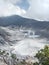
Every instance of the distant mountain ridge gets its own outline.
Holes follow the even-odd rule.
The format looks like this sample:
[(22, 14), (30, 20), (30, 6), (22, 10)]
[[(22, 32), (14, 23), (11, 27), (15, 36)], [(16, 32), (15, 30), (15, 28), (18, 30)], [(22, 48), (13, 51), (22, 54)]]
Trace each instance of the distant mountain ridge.
[[(18, 28), (20, 28), (22, 27), (20, 26), (25, 27), (28, 29), (28, 28), (32, 28), (32, 30), (34, 30), (36, 35), (39, 35), (41, 39), (44, 38), (48, 39), (49, 41), (49, 22), (43, 21), (43, 22), (32, 19), (23, 18), (23, 17), (16, 15), (12, 16), (4, 17), (0, 17), (0, 27), (1, 25), (0, 30), (0, 44), (7, 44), (8, 43), (9, 44), (14, 43), (10, 41), (12, 40), (9, 40), (9, 36), (10, 38), (13, 34), (10, 36), (10, 33), (7, 32), (7, 27), (9, 27), (10, 32), (12, 27), (12, 31), (13, 30), (12, 26), (13, 28), (13, 24), (14, 26), (18, 26)], [(5, 31), (4, 29), (4, 25), (6, 29)], [(2, 28), (3, 25), (3, 30)], [(14, 27), (14, 29), (15, 29), (15, 28)], [(15, 32), (15, 31), (14, 30), (14, 32)], [(15, 40), (14, 41), (15, 43)]]
[(4, 26), (15, 25), (21, 27), (19, 26), (25, 27), (29, 27), (36, 28), (39, 29), (37, 28), (43, 29), (49, 27), (49, 22), (43, 21), (43, 22), (31, 19), (24, 18), (20, 16), (16, 15), (12, 15), (14, 16), (2, 17), (0, 17), (0, 26)]

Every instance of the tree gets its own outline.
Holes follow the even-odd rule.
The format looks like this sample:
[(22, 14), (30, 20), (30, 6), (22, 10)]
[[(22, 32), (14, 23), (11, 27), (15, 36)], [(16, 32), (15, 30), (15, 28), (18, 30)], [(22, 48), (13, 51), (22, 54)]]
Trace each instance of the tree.
[(11, 58), (12, 62), (11, 61), (12, 65), (16, 65), (16, 54), (13, 54), (12, 52), (11, 56), (12, 60)]
[(36, 62), (32, 65), (40, 65), (38, 64), (40, 63)]
[(16, 54), (11, 54), (11, 57), (14, 59), (16, 59)]
[(34, 62), (34, 65), (38, 65), (38, 64), (41, 65), (49, 65), (49, 47), (47, 46), (45, 46), (43, 50), (42, 48), (40, 51), (39, 50), (35, 57), (39, 60), (39, 63), (37, 64), (38, 63), (35, 64)]

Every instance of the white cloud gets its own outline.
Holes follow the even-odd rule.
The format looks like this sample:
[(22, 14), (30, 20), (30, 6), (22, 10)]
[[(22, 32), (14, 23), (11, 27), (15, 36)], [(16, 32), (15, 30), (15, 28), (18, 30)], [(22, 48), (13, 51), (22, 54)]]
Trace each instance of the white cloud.
[(27, 14), (25, 10), (20, 8), (19, 6), (13, 4), (18, 4), (16, 3), (23, 1), (21, 0), (0, 0), (0, 16), (6, 16), (15, 15), (19, 15), (30, 18), (40, 20), (49, 20), (49, 0), (28, 0), (28, 1), (30, 4), (30, 6), (28, 10), (27, 9)]
[(33, 19), (42, 20), (49, 20), (49, 0), (28, 0), (30, 4), (30, 7), (28, 11), (27, 12), (26, 16)]
[(26, 13), (26, 11), (17, 6), (12, 3), (16, 2), (16, 3), (20, 0), (1, 0), (0, 3), (0, 16), (4, 16), (17, 15), (21, 15), (21, 16)]

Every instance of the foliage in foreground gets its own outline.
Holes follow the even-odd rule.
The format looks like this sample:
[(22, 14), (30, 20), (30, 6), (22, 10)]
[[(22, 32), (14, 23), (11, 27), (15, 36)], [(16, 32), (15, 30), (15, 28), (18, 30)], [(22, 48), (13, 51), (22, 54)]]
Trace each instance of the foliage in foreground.
[(36, 58), (38, 59), (38, 62), (32, 63), (25, 62), (27, 61), (24, 59), (22, 61), (17, 58), (16, 56), (17, 55), (12, 53), (10, 54), (3, 50), (4, 51), (0, 50), (0, 60), (1, 60), (5, 63), (7, 64), (5, 65), (49, 65), (49, 47), (47, 46), (45, 46), (43, 50), (42, 48), (40, 51), (39, 50), (35, 57)]
[(39, 50), (35, 57), (37, 58), (39, 62), (34, 63), (34, 65), (49, 65), (49, 46), (45, 46), (43, 50), (42, 48), (40, 51)]

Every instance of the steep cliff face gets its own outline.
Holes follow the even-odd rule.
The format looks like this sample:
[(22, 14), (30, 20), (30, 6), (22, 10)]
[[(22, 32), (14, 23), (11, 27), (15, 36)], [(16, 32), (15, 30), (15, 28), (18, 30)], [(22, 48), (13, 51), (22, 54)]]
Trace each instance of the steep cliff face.
[(7, 65), (4, 61), (0, 60), (0, 65)]
[(0, 27), (0, 44), (2, 45), (7, 44), (8, 36), (9, 35), (5, 30)]

